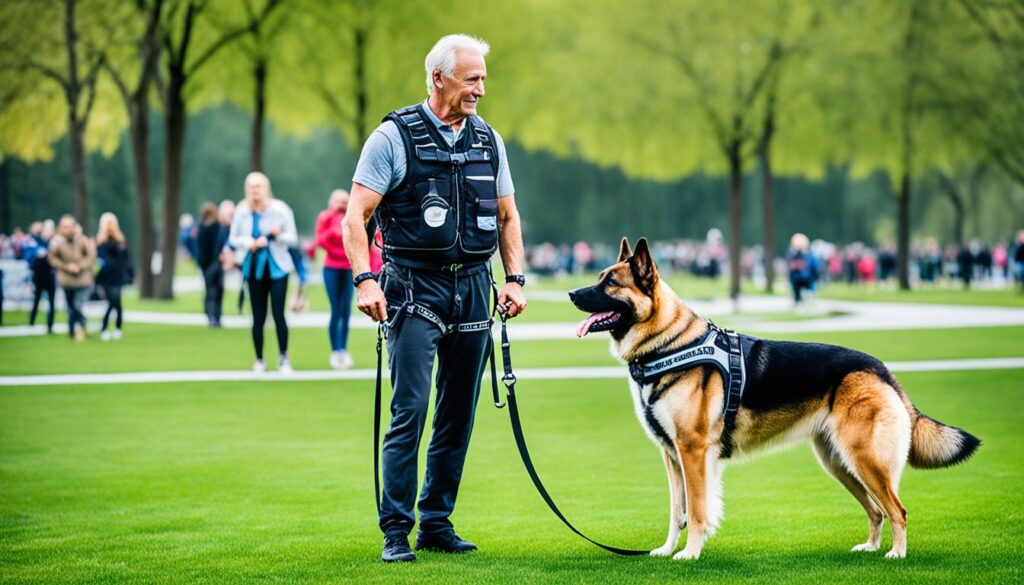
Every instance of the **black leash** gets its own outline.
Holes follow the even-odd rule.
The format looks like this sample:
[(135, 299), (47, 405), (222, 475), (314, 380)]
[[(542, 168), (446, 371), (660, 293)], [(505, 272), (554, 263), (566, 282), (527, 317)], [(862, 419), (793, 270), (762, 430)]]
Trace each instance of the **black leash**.
[[(520, 417), (515, 391), (516, 377), (512, 369), (510, 345), (507, 329), (507, 314), (495, 301), (495, 311), (499, 314), (501, 322), (501, 344), (504, 373), (501, 379), (506, 388), (506, 396), (513, 433), (522, 461), (538, 492), (555, 515), (572, 531), (589, 542), (603, 549), (616, 554), (626, 556), (647, 555), (649, 550), (624, 549), (603, 544), (585, 535), (572, 524), (559, 509), (544, 486), (534, 465), (527, 446)], [(377, 356), (373, 432), (375, 497), (378, 515), (380, 511), (380, 428), (382, 393), (382, 343), (387, 337), (387, 324), (382, 322), (378, 324), (376, 348)], [(489, 332), (489, 348), (493, 398), (495, 406), (500, 409), (506, 405), (501, 401), (498, 387), (494, 344), (493, 337)]]
[[(585, 535), (572, 524), (559, 509), (545, 488), (533, 463), (528, 450), (520, 418), (515, 391), (516, 377), (512, 370), (510, 346), (507, 330), (507, 317), (505, 311), (500, 311), (501, 323), (502, 354), (504, 370), (502, 381), (505, 385), (511, 423), (517, 446), (524, 465), (537, 490), (554, 514), (571, 530), (582, 538), (603, 549), (616, 554), (626, 556), (646, 555), (650, 551), (642, 550), (624, 549), (603, 544)], [(497, 385), (492, 352), (492, 365), (493, 385), (495, 389), (495, 402), (498, 406), (497, 391)]]

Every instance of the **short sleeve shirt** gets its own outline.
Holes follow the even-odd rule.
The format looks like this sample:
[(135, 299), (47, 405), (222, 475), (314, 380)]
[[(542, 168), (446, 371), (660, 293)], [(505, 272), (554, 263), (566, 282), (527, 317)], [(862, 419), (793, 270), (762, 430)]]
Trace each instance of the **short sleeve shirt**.
[[(405, 147), (399, 129), (390, 119), (377, 127), (365, 142), (352, 180), (383, 195), (389, 192), (402, 182), (407, 171), (407, 164)], [(497, 152), (499, 163), (497, 181), (499, 198), (514, 194), (514, 188), (509, 167), (504, 143), (500, 135), (494, 130)], [(463, 123), (457, 135), (451, 126), (443, 123), (424, 102), (424, 108), (429, 118), (449, 145), (454, 145), (467, 125)]]

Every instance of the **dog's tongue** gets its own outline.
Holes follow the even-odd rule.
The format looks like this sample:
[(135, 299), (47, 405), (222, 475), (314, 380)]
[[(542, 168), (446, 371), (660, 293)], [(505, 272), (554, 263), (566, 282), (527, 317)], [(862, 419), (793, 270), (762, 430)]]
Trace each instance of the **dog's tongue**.
[(589, 333), (590, 327), (596, 322), (614, 315), (614, 311), (606, 311), (608, 312), (593, 313), (583, 320), (578, 326), (576, 334), (581, 338)]

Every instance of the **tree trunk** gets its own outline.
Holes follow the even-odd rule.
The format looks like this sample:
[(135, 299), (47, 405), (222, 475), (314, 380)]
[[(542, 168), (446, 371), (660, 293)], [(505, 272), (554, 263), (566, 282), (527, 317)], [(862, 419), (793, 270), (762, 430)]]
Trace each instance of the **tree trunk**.
[(157, 280), (156, 297), (162, 299), (172, 299), (178, 240), (178, 225), (180, 210), (182, 158), (186, 125), (186, 110), (182, 93), (185, 78), (183, 72), (173, 69), (169, 76), (167, 92), (164, 162), (164, 197), (161, 252), (162, 258), (161, 271)]
[(730, 298), (735, 302), (739, 300), (741, 279), (741, 247), (742, 243), (741, 232), (741, 200), (742, 174), (741, 143), (737, 140), (730, 145), (728, 154), (730, 178), (729, 219), (730, 292)]
[(353, 57), (355, 65), (354, 77), (355, 87), (355, 104), (354, 125), (356, 133), (357, 147), (367, 138), (366, 120), (367, 116), (367, 96), (365, 66), (366, 54), (367, 30), (357, 26), (354, 31), (354, 53)]
[(774, 268), (775, 246), (774, 205), (774, 178), (771, 163), (771, 143), (774, 132), (774, 95), (771, 95), (765, 115), (763, 131), (759, 146), (762, 170), (762, 201), (764, 270), (766, 279), (765, 292), (769, 294), (773, 294), (775, 277)]
[(898, 199), (897, 240), (897, 270), (900, 290), (911, 290), (909, 277), (910, 225), (911, 178), (908, 169), (904, 169), (901, 178)]
[(87, 182), (84, 137), (84, 125), (73, 112), (69, 116), (69, 140), (71, 159), (71, 165), (73, 185), (73, 213), (86, 233), (90, 233), (90, 225), (91, 219), (89, 197), (87, 187)]
[(75, 0), (64, 0), (64, 31), (68, 62), (68, 76), (65, 87), (68, 110), (69, 130), (69, 141), (73, 187), (73, 212), (85, 232), (90, 232), (90, 209), (87, 185), (84, 137), (85, 123), (79, 116), (78, 105), (82, 89), (78, 74), (77, 41), (77, 33), (75, 29)]
[(250, 162), (250, 171), (263, 171), (262, 157), (266, 106), (267, 60), (263, 57), (258, 57), (254, 69), (254, 110)]
[(148, 114), (147, 101), (143, 98), (133, 102), (130, 114), (130, 132), (136, 195), (136, 205), (139, 239), (138, 268), (140, 297), (145, 298), (154, 298), (155, 290), (154, 276), (151, 270), (151, 263), (154, 251), (154, 229), (149, 188), (148, 149)]

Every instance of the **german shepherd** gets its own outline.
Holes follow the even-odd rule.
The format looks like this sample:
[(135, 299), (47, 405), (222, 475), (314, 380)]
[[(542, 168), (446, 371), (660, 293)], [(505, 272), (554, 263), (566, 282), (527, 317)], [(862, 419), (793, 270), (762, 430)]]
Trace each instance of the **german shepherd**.
[[(916, 468), (946, 467), (967, 460), (981, 443), (979, 439), (960, 429), (943, 424), (919, 412), (882, 362), (864, 353), (833, 345), (752, 339), (745, 357), (746, 383), (731, 438), (734, 454), (747, 455), (762, 447), (809, 438), (821, 466), (853, 495), (868, 513), (868, 541), (853, 547), (852, 551), (878, 551), (884, 514), (890, 519), (894, 543), (886, 558), (905, 558), (907, 515), (897, 493), (905, 462)], [(723, 516), (720, 455), (723, 437), (723, 376), (714, 365), (696, 365), (689, 369), (669, 372), (642, 387), (629, 378), (639, 422), (661, 450), (668, 477), (671, 515), (667, 540), (651, 556), (669, 556), (676, 550), (683, 527), (688, 527), (686, 546), (673, 559), (698, 559), (705, 540), (717, 530)], [(617, 262), (600, 273), (598, 284), (569, 292), (570, 300), (580, 309), (592, 314), (579, 325), (578, 336), (597, 331), (610, 331), (613, 354), (625, 362), (677, 350), (701, 338), (711, 325), (691, 311), (660, 277), (645, 239), (640, 239), (633, 253), (624, 237)]]

